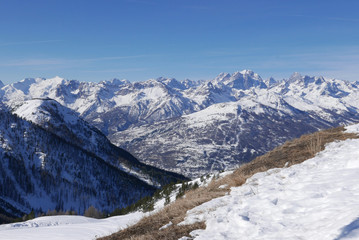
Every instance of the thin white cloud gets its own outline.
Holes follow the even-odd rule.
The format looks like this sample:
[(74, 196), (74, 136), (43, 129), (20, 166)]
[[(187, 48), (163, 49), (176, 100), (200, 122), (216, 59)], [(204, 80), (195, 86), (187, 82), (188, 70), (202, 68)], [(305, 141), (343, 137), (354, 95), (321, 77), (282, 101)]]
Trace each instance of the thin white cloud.
[(287, 17), (292, 17), (307, 18), (318, 19), (322, 19), (338, 21), (355, 22), (359, 22), (359, 18), (351, 18), (335, 17), (316, 16), (312, 15), (295, 14), (290, 14), (292, 15), (284, 15)]
[(16, 42), (5, 42), (1, 43), (0, 41), (0, 46), (4, 46), (21, 45), (28, 45), (35, 44), (50, 43), (57, 42), (61, 42), (64, 40), (40, 40), (38, 41), (32, 41)]
[(0, 62), (0, 66), (32, 66), (53, 65), (69, 65), (73, 66), (76, 64), (104, 61), (112, 61), (130, 59), (142, 58), (147, 57), (151, 57), (148, 55), (134, 55), (132, 56), (122, 56), (102, 57), (94, 58), (72, 59), (51, 58), (43, 59), (19, 59), (2, 61)]
[(116, 60), (128, 59), (137, 58), (149, 57), (151, 55), (135, 55), (131, 56), (121, 56), (105, 57), (92, 58), (78, 59), (74, 59), (70, 61), (77, 61), (81, 62), (85, 61), (92, 62), (99, 61)]
[(60, 59), (27, 59), (25, 60), (13, 60), (0, 63), (0, 66), (6, 66), (10, 67), (15, 66), (32, 66), (51, 65), (57, 65), (64, 64), (64, 61)]
[(140, 72), (148, 70), (147, 68), (127, 68), (123, 69), (115, 69), (95, 70), (91, 70), (83, 71), (81, 72), (92, 73), (113, 73), (130, 72)]

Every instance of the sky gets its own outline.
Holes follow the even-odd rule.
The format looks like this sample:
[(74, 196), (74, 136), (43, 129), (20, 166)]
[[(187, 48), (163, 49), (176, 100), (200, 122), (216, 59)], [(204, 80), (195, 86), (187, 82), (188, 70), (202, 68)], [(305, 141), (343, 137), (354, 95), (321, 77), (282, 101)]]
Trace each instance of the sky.
[(52, 0), (0, 0), (0, 80), (7, 84), (29, 77), (43, 77), (48, 78), (56, 76), (72, 79), (95, 82), (115, 78), (139, 81), (160, 77), (173, 77), (180, 80), (188, 78), (193, 80), (204, 79), (212, 79), (221, 72), (231, 73), (249, 68), (264, 78), (273, 77), (277, 79), (287, 78), (294, 72), (311, 75), (319, 75), (353, 81), (359, 81), (359, 1), (355, 0), (221, 0)]

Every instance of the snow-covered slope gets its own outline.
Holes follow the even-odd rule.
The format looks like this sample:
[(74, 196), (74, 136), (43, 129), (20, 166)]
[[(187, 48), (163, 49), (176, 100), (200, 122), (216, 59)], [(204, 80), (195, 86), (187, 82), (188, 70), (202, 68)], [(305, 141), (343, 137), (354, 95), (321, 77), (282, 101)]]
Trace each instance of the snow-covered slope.
[[(331, 143), (326, 146), (325, 150), (317, 154), (317, 156), (300, 164), (281, 169), (272, 169), (266, 172), (258, 173), (248, 179), (246, 183), (239, 187), (232, 188), (229, 195), (212, 200), (189, 211), (185, 220), (182, 224), (187, 224), (202, 221), (206, 221), (206, 229), (192, 232), (194, 239), (237, 239), (243, 237), (249, 239), (359, 239), (359, 221), (358, 217), (359, 205), (358, 195), (359, 185), (359, 139), (349, 139), (349, 140)], [(349, 127), (350, 132), (355, 132), (359, 134), (359, 124)]]
[(155, 188), (109, 164), (95, 155), (51, 133), (4, 110), (0, 110), (0, 204), (0, 212), (10, 217), (20, 217), (34, 209), (37, 212), (46, 212), (50, 210), (74, 210), (79, 213), (83, 213), (85, 209), (92, 205), (98, 209), (110, 211), (119, 206), (125, 206), (132, 203), (145, 194), (151, 194)]
[[(44, 99), (33, 99), (18, 103), (12, 110), (16, 115), (40, 126), (68, 142), (89, 152), (104, 160), (115, 167), (146, 182), (151, 185), (157, 186), (168, 183), (172, 181), (176, 181), (176, 177), (181, 177), (170, 173), (144, 165), (127, 152), (113, 145), (106, 137), (106, 136), (97, 129), (93, 127), (79, 117), (77, 113), (63, 106), (54, 100), (48, 98)], [(160, 177), (152, 177), (159, 174), (164, 174)], [(167, 180), (163, 180), (167, 177)]]
[(143, 213), (138, 212), (122, 216), (118, 216), (99, 220), (80, 216), (56, 216), (42, 217), (24, 222), (4, 225), (0, 225), (0, 231), (1, 239), (12, 240), (31, 240), (35, 239), (40, 240), (45, 240), (49, 239), (54, 240), (86, 240), (95, 239), (99, 237), (108, 235), (121, 229), (125, 228), (139, 220), (143, 215)]
[(0, 109), (0, 213), (10, 217), (20, 217), (32, 210), (36, 212), (46, 212), (50, 210), (74, 210), (80, 214), (93, 204), (99, 210), (109, 212), (133, 203), (141, 198), (154, 192), (157, 186), (166, 184), (183, 178), (182, 176), (149, 166), (140, 162), (129, 153), (111, 144), (103, 134), (76, 116), (78, 115), (54, 101), (49, 99), (43, 100), (38, 99), (25, 102), (14, 110), (18, 115), (13, 114), (4, 108)]
[(170, 78), (160, 78), (136, 83), (115, 79), (98, 83), (79, 82), (74, 80), (66, 80), (58, 77), (51, 79), (25, 79), (17, 83), (5, 86), (0, 91), (0, 97), (7, 106), (15, 107), (24, 100), (49, 97), (61, 104), (73, 110), (92, 125), (96, 127), (118, 146), (125, 148), (142, 161), (169, 170), (195, 177), (212, 170), (232, 168), (270, 150), (289, 139), (321, 129), (359, 121), (359, 87), (357, 83), (319, 77), (300, 76), (297, 72), (287, 80), (277, 81), (273, 79), (264, 80), (250, 69), (231, 74), (222, 73), (212, 80), (198, 82), (187, 80), (180, 81)]

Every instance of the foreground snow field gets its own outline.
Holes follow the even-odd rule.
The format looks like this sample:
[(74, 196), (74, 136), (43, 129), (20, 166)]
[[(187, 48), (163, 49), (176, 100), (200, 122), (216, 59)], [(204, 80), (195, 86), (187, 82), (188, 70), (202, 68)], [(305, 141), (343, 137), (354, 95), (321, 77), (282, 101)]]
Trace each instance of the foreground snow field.
[(105, 236), (124, 228), (136, 222), (145, 215), (142, 213), (137, 212), (122, 216), (118, 216), (100, 220), (96, 219), (79, 216), (53, 216), (37, 218), (29, 221), (11, 224), (0, 225), (0, 239), (9, 240), (55, 240), (91, 240), (101, 236)]
[[(221, 239), (334, 239), (359, 239), (359, 139), (350, 139), (345, 141), (329, 143), (324, 150), (315, 157), (300, 164), (285, 169), (272, 169), (266, 172), (256, 174), (247, 180), (246, 184), (240, 187), (232, 188), (231, 193), (226, 196), (212, 200), (189, 211), (184, 223), (188, 224), (198, 221), (205, 221), (207, 226), (206, 230), (196, 230), (191, 233), (196, 240)], [(355, 125), (348, 128), (349, 132), (359, 132), (359, 125)]]

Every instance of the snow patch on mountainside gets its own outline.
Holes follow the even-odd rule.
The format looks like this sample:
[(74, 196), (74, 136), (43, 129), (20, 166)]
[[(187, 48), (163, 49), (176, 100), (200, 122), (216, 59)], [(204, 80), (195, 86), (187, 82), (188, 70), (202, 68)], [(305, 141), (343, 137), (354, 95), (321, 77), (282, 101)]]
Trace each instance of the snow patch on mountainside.
[[(359, 239), (359, 233), (359, 202), (358, 198), (359, 186), (359, 139), (349, 139), (349, 140), (331, 143), (326, 146), (325, 150), (317, 154), (317, 156), (300, 164), (281, 169), (272, 169), (255, 175), (248, 179), (246, 183), (239, 187), (234, 187), (229, 195), (215, 199), (190, 210), (183, 224), (189, 224), (200, 221), (206, 221), (206, 230), (197, 230), (191, 233), (196, 239), (237, 239), (242, 236), (248, 239)], [(359, 133), (359, 124), (346, 128), (351, 132)]]

